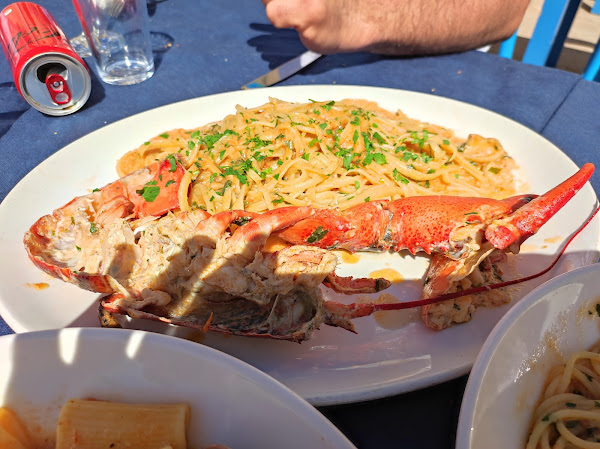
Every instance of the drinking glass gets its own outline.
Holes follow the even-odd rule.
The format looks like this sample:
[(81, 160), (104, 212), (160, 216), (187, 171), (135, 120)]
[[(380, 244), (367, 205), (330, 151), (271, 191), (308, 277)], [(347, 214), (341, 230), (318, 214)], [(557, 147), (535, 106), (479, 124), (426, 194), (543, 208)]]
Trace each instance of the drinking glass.
[(121, 85), (128, 85), (141, 82), (151, 77), (154, 72), (154, 63), (151, 44), (146, 0), (72, 0), (90, 50), (94, 59), (100, 79), (108, 84)]

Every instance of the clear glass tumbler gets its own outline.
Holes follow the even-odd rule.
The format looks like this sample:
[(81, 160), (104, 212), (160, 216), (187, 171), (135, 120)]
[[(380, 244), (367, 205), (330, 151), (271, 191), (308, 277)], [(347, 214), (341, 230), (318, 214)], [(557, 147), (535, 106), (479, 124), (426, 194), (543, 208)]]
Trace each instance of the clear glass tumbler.
[(150, 78), (154, 72), (154, 63), (151, 44), (146, 0), (72, 0), (98, 70), (98, 74), (105, 83), (116, 85), (128, 85), (138, 83)]

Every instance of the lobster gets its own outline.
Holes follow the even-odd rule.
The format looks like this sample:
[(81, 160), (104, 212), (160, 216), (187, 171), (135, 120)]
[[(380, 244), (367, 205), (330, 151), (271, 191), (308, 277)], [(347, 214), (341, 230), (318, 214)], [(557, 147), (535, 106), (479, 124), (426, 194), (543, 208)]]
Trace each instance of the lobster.
[[(407, 198), (394, 202), (376, 201), (359, 206), (363, 219), (356, 219), (358, 211), (317, 210), (307, 206), (280, 208), (261, 214), (244, 211), (225, 211), (211, 216), (204, 211), (178, 212), (177, 192), (185, 170), (173, 156), (89, 194), (79, 197), (38, 220), (24, 236), (24, 245), (32, 262), (48, 274), (86, 289), (105, 294), (100, 301), (101, 325), (113, 325), (112, 314), (121, 314), (178, 325), (239, 335), (298, 341), (306, 340), (323, 323), (353, 331), (352, 319), (372, 313), (378, 308), (370, 304), (346, 305), (324, 300), (320, 285), (348, 294), (379, 291), (390, 286), (386, 280), (345, 278), (335, 275), (337, 260), (330, 247), (358, 250), (366, 249), (423, 251), (435, 253), (425, 286), (426, 304), (434, 303), (450, 295), (461, 296), (469, 292), (456, 287), (487, 261), (499, 261), (536, 231), (582, 187), (592, 174), (593, 166), (587, 164), (572, 177), (540, 197), (529, 195), (500, 201), (485, 199), (446, 197), (418, 197), (426, 209), (436, 206), (436, 225), (426, 233), (416, 223), (424, 209), (414, 198)], [(274, 252), (264, 251), (267, 238), (275, 233), (292, 244)], [(407, 304), (378, 304), (380, 309), (405, 308)], [(437, 321), (432, 318), (424, 321), (435, 329)]]
[[(502, 200), (439, 196), (410, 197), (392, 201), (376, 201), (353, 207), (344, 211), (320, 210), (310, 217), (279, 232), (278, 236), (293, 244), (312, 245), (323, 248), (339, 248), (349, 251), (399, 251), (405, 249), (414, 254), (419, 251), (435, 253), (425, 276), (423, 299), (435, 298), (475, 286), (502, 283), (502, 272), (497, 263), (506, 259), (506, 253), (518, 253), (522, 243), (536, 232), (581, 189), (594, 172), (594, 166), (588, 163), (572, 176), (543, 195), (521, 195)], [(476, 308), (481, 305), (500, 305), (511, 300), (505, 291), (497, 291), (484, 295), (465, 295), (453, 300), (423, 305), (422, 316), (427, 327), (439, 330), (470, 319)]]

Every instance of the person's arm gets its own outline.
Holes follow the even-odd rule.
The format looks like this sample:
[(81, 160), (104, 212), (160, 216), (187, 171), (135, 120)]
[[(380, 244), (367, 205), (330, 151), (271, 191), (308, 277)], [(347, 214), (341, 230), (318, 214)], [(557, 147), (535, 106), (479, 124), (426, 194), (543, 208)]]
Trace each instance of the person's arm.
[(379, 53), (405, 55), (446, 53), (467, 50), (503, 40), (512, 35), (518, 27), (530, 0), (334, 0), (262, 0), (269, 20), (278, 28), (295, 28), (305, 46), (312, 50), (326, 54), (364, 50)]

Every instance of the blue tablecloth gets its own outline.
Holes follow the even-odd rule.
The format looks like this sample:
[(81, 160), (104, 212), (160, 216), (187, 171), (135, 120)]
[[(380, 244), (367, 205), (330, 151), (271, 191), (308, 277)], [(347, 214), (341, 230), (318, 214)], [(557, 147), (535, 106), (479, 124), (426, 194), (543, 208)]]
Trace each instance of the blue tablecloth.
[[(49, 156), (80, 137), (121, 118), (159, 106), (204, 95), (236, 90), (246, 83), (305, 50), (294, 31), (275, 29), (267, 20), (259, 0), (168, 0), (158, 1), (148, 0), (157, 66), (156, 74), (149, 80), (135, 86), (117, 87), (103, 84), (92, 74), (92, 94), (84, 108), (71, 116), (57, 117), (43, 115), (23, 101), (16, 90), (7, 62), (0, 58), (0, 154), (4, 168), (0, 181), (0, 201), (33, 168)], [(481, 106), (509, 117), (541, 134), (557, 145), (579, 165), (590, 161), (600, 167), (600, 83), (585, 82), (577, 75), (554, 69), (531, 66), (482, 52), (473, 51), (446, 56), (406, 58), (381, 56), (362, 53), (326, 56), (295, 76), (283, 81), (281, 85), (340, 84), (379, 86), (411, 90), (452, 98)], [(464, 377), (419, 391), (380, 400), (348, 405), (318, 408), (360, 448), (453, 448), (460, 402), (467, 378)], [(38, 0), (48, 10), (70, 38), (81, 31), (72, 6), (64, 0)], [(0, 317), (0, 334), (12, 333), (10, 329)], [(591, 182), (596, 191), (600, 190), (599, 177), (594, 177)], [(3, 8), (9, 3), (3, 0), (0, 4)]]

